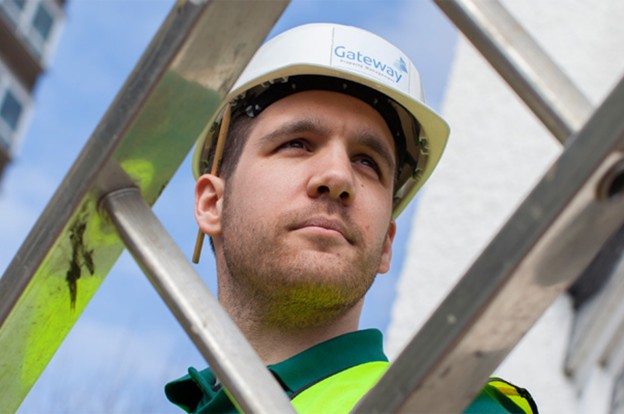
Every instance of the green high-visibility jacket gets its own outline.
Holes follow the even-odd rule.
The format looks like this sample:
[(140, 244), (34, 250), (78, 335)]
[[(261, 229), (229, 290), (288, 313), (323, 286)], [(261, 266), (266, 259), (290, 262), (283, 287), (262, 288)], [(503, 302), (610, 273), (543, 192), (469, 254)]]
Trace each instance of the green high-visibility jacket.
[[(268, 367), (292, 401), (293, 406), (301, 414), (346, 414), (352, 409), (365, 393), (369, 391), (386, 371), (389, 365), (387, 358), (383, 352), (381, 331), (373, 330), (364, 330), (342, 335), (317, 345), (280, 363)], [(211, 370), (207, 369), (200, 372), (190, 367), (188, 375), (165, 386), (166, 395), (171, 401), (189, 413), (237, 413), (238, 411), (227, 395), (227, 391), (220, 386)], [(537, 413), (535, 406), (527, 392), (501, 380), (492, 380), (470, 406), (464, 412), (468, 414), (511, 413)]]

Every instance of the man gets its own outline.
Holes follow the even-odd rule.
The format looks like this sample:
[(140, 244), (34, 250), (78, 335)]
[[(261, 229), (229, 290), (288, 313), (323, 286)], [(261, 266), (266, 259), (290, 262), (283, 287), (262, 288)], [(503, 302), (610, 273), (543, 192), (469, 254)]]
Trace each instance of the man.
[[(258, 51), (228, 97), (223, 115), (195, 152), (194, 167), (197, 180), (195, 213), (201, 232), (210, 236), (216, 258), (220, 301), (289, 396), (298, 412), (348, 412), (387, 370), (388, 362), (383, 352), (381, 335), (377, 330), (357, 331), (364, 297), (377, 274), (389, 271), (396, 218), (430, 174), (441, 156), (449, 133), (446, 123), (423, 103), (418, 74), (407, 57), (385, 40), (357, 28), (317, 23), (293, 29), (269, 41)], [(191, 367), (187, 376), (166, 386), (168, 399), (190, 412), (237, 412), (234, 406), (209, 369), (199, 372)], [(495, 387), (487, 387), (469, 410), (520, 408)]]

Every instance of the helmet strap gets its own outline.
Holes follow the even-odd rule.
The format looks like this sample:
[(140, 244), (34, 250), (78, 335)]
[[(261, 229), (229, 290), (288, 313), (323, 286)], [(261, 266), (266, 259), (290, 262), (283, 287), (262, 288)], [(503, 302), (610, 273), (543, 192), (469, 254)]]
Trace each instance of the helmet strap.
[[(211, 175), (217, 176), (219, 165), (222, 157), (226, 139), (227, 139), (231, 116), (231, 106), (228, 102), (225, 107), (223, 114), (219, 132), (217, 140), (215, 153), (211, 168)], [(192, 260), (196, 265), (199, 261), (204, 239), (204, 234), (199, 228), (198, 231)]]

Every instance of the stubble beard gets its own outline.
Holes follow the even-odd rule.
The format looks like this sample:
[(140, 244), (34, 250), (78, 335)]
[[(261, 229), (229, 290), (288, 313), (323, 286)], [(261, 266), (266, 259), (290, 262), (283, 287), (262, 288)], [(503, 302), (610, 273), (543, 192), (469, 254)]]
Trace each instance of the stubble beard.
[[(220, 285), (227, 291), (219, 293), (225, 295), (233, 312), (253, 318), (260, 324), (280, 329), (293, 330), (318, 327), (337, 319), (360, 302), (374, 281), (380, 263), (384, 240), (379, 240), (365, 249), (358, 249), (356, 257), (348, 258), (318, 251), (296, 250), (284, 242), (282, 229), (306, 216), (306, 212), (298, 211), (284, 212), (274, 223), (265, 220), (254, 221), (233, 203), (225, 192), (222, 221), (223, 256), (225, 261), (227, 283)], [(353, 238), (355, 245), (362, 246), (365, 241), (357, 227), (349, 223), (354, 230)], [(331, 205), (322, 203), (324, 209), (332, 209)]]

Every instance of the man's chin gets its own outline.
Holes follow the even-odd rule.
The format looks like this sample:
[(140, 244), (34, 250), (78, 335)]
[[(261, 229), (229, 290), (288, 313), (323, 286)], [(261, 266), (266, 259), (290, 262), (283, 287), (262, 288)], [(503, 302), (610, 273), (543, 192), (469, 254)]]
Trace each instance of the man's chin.
[(301, 249), (294, 253), (290, 261), (291, 265), (299, 271), (304, 273), (308, 272), (313, 273), (314, 271), (318, 272), (317, 277), (324, 275), (334, 274), (338, 277), (359, 271), (358, 267), (362, 262), (353, 253), (346, 249), (321, 249), (312, 247), (312, 248)]
[(376, 275), (374, 272), (364, 270), (357, 266), (362, 263), (354, 264), (353, 260), (346, 260), (344, 256), (331, 252), (320, 252), (312, 250), (302, 251), (291, 261), (282, 263), (281, 275), (286, 279), (281, 281), (294, 288), (315, 287), (341, 292), (367, 291)]

